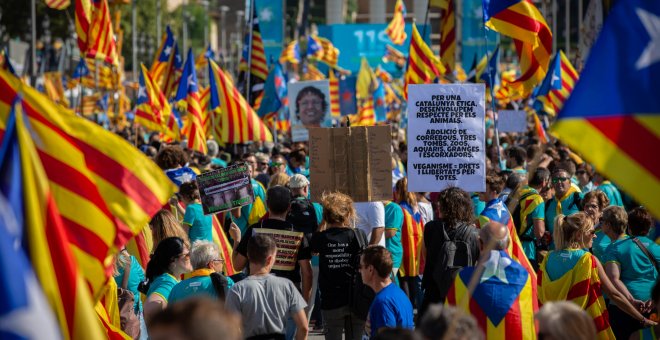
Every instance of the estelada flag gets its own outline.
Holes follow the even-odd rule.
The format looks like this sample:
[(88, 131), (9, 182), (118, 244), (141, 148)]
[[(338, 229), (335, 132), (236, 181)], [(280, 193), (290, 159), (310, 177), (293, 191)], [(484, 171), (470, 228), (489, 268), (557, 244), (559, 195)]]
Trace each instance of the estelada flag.
[(401, 240), (403, 251), (403, 256), (400, 271), (402, 277), (415, 277), (420, 274), (420, 266), (422, 245), (423, 229), (424, 223), (423, 223), (420, 212), (415, 213), (410, 205), (405, 202), (400, 202), (400, 206), (403, 212), (404, 218), (401, 230)]
[(603, 298), (600, 280), (598, 277), (597, 261), (594, 255), (588, 252), (584, 252), (572, 269), (565, 273), (560, 277), (552, 281), (546, 269), (548, 259), (554, 254), (549, 254), (540, 265), (538, 280), (538, 299), (541, 304), (553, 301), (571, 301), (587, 312), (593, 318), (597, 331), (597, 335), (599, 339), (615, 339), (614, 335), (610, 326), (608, 312)]
[(659, 44), (660, 2), (652, 0), (630, 0), (618, 2), (611, 11), (591, 52), (579, 80), (552, 127), (552, 132), (562, 141), (578, 152), (601, 173), (613, 181), (651, 212), (656, 218), (660, 218), (660, 160), (656, 152), (660, 147), (660, 97), (657, 92), (660, 87), (660, 48)]
[[(487, 262), (483, 263), (483, 271), (478, 267), (466, 267), (459, 272), (449, 290), (445, 304), (457, 306), (474, 317), (487, 339), (535, 339), (535, 332), (533, 307), (536, 303), (535, 283), (526, 270), (516, 261), (512, 260), (506, 252), (493, 250)], [(474, 274), (480, 275), (473, 292), (469, 292), (469, 285)]]

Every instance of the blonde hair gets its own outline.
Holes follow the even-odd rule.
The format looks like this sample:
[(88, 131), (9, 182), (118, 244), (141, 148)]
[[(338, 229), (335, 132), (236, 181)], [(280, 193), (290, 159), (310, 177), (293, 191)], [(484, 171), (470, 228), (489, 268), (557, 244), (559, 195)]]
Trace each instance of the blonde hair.
[(356, 217), (356, 214), (352, 199), (349, 196), (339, 192), (334, 192), (330, 193), (324, 193), (321, 199), (321, 204), (323, 207), (323, 230), (329, 224), (331, 224), (346, 227), (351, 227), (355, 221)]
[(190, 248), (190, 246), (187, 234), (181, 226), (179, 222), (173, 214), (169, 210), (161, 209), (153, 217), (149, 224), (151, 228), (153, 237), (153, 251), (157, 248), (159, 242), (169, 237), (178, 237), (183, 240), (186, 247)]
[(417, 207), (417, 199), (414, 193), (407, 191), (407, 178), (403, 177), (396, 182), (395, 187), (395, 191), (396, 199), (400, 202), (405, 201), (413, 208)]
[(583, 310), (578, 306), (572, 302), (566, 301), (560, 301), (556, 302), (549, 302), (542, 307), (536, 314), (536, 318), (539, 323), (539, 327), (544, 335), (548, 335), (555, 339), (589, 340), (595, 339), (597, 334), (593, 319)]
[(268, 184), (268, 188), (271, 188), (275, 186), (282, 186), (286, 187), (289, 182), (290, 178), (291, 177), (286, 174), (287, 173), (281, 172), (270, 177), (269, 183)]
[(554, 219), (554, 228), (553, 239), (557, 250), (570, 248), (568, 247), (579, 248), (585, 244), (585, 233), (593, 227), (593, 222), (584, 212), (580, 212), (567, 216), (560, 214)]

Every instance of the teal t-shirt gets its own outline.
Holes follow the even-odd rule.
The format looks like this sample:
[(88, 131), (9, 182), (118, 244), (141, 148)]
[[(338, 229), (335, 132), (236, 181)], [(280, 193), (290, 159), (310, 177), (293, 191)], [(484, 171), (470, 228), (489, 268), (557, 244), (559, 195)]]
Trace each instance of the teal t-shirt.
[[(658, 274), (653, 264), (644, 253), (630, 237), (626, 235), (615, 241), (607, 248), (605, 256), (606, 263), (613, 262), (618, 263), (620, 267), (620, 279), (624, 284), (634, 298), (641, 301), (648, 301), (651, 297), (651, 292), (658, 276)], [(660, 261), (660, 246), (657, 245), (647, 237), (638, 237), (639, 241), (645, 246), (658, 263)]]
[[(524, 222), (527, 227), (520, 237), (522, 248), (529, 260), (534, 261), (536, 260), (536, 246), (535, 242), (536, 238), (534, 232), (534, 220), (545, 220), (545, 202), (541, 202), (530, 212), (524, 218)], [(537, 195), (539, 194), (532, 187), (527, 189)], [(534, 197), (529, 196), (530, 204), (534, 204)], [(521, 204), (526, 205), (528, 200), (520, 203)]]
[[(549, 234), (554, 235), (554, 220), (557, 215), (557, 197), (552, 197), (554, 198), (546, 202), (545, 217), (545, 221), (546, 229), (551, 233)], [(565, 199), (561, 202), (562, 214), (566, 216), (579, 212), (579, 207), (575, 199), (575, 194), (571, 194)], [(579, 197), (582, 198), (582, 194), (578, 193)]]
[(578, 261), (586, 252), (584, 249), (565, 249), (563, 250), (557, 250), (549, 252), (546, 264), (546, 271), (551, 280), (554, 281), (560, 278), (574, 267)]
[[(312, 202), (313, 207), (315, 211), (318, 226), (319, 225), (320, 226), (322, 222), (323, 218), (323, 208), (321, 204), (314, 202)], [(314, 266), (318, 267), (319, 265), (319, 256), (317, 255), (313, 255), (311, 261), (311, 265)]]
[(479, 217), (485, 208), (486, 204), (486, 203), (480, 200), (478, 195), (477, 193), (473, 193), (471, 197), (473, 205), (475, 217)]
[(154, 279), (154, 281), (150, 284), (149, 289), (147, 293), (147, 298), (152, 294), (156, 294), (160, 296), (167, 302), (169, 301), (169, 298), (172, 288), (180, 281), (168, 273), (164, 273)]
[(212, 228), (212, 216), (203, 214), (202, 204), (196, 203), (192, 203), (187, 206), (183, 221), (183, 223), (189, 225), (189, 239), (191, 244), (198, 240), (213, 241)]
[[(214, 271), (207, 269), (203, 269), (197, 270), (191, 273), (191, 277), (176, 284), (172, 289), (169, 298), (169, 303), (173, 303), (189, 298), (199, 296), (206, 296), (216, 299), (217, 295), (211, 279), (209, 275)], [(234, 281), (229, 277), (227, 277), (227, 286), (225, 289), (225, 294), (233, 287)]]
[[(133, 293), (135, 298), (134, 307), (137, 312), (142, 309), (141, 301), (138, 289), (138, 285), (145, 280), (145, 275), (143, 270), (139, 262), (134, 256), (130, 256), (131, 262), (131, 266), (127, 283), (127, 289)], [(121, 287), (122, 282), (124, 273), (124, 268), (118, 268), (118, 276), (114, 277), (116, 283), (118, 287)]]
[(596, 188), (603, 192), (608, 198), (611, 205), (623, 207), (623, 201), (620, 193), (618, 189), (609, 181), (605, 181)]
[(601, 230), (596, 231), (596, 237), (593, 242), (592, 247), (592, 253), (598, 258), (601, 263), (605, 263), (605, 254), (608, 247), (612, 242), (610, 238)]
[(393, 267), (398, 269), (401, 265), (403, 253), (403, 249), (401, 241), (401, 231), (404, 218), (403, 212), (400, 206), (393, 202), (389, 202), (384, 205), (385, 217), (385, 229), (396, 229), (396, 234), (391, 238), (386, 238), (386, 247), (392, 255)]

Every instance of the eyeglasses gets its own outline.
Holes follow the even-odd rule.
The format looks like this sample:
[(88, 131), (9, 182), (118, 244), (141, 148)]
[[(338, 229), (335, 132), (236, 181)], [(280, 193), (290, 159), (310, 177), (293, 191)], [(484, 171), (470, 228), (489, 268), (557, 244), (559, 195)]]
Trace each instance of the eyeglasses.
[(209, 262), (216, 262), (223, 263), (225, 262), (224, 259), (214, 259)]
[(283, 163), (275, 162), (271, 162), (270, 165), (272, 167), (278, 167), (282, 165), (283, 165)]
[(597, 209), (600, 207), (596, 204), (585, 204), (584, 206), (585, 210), (587, 208), (593, 209)]
[(594, 229), (592, 229), (588, 231), (587, 234), (589, 234), (593, 236), (597, 235), (596, 234), (596, 230)]
[(258, 164), (263, 165), (267, 165), (270, 163), (266, 162), (261, 162)]
[(556, 177), (552, 179), (552, 183), (555, 184), (561, 182), (563, 182), (570, 179), (566, 177)]

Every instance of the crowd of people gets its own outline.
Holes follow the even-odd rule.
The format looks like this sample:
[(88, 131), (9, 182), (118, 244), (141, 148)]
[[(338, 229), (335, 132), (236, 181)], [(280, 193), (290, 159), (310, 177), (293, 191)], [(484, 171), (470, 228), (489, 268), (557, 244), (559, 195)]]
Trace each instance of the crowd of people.
[[(140, 146), (180, 188), (178, 194), (149, 223), (154, 241), (150, 259), (145, 269), (125, 250), (117, 258), (116, 282), (135, 294), (133, 310), (142, 325), (135, 337), (158, 339), (240, 339), (304, 339), (313, 331), (329, 339), (470, 339), (495, 338), (654, 339), (658, 328), (655, 317), (660, 311), (659, 266), (660, 248), (656, 243), (655, 219), (647, 211), (560, 142), (542, 145), (534, 135), (501, 135), (498, 146), (490, 132), (487, 148), (486, 192), (472, 194), (454, 186), (437, 192), (408, 193), (406, 171), (407, 153), (402, 131), (396, 131), (392, 149), (392, 197), (389, 201), (357, 202), (341, 192), (329, 192), (313, 201), (310, 196), (309, 149), (306, 143), (283, 143), (273, 146), (253, 145), (243, 151), (225, 150), (210, 139), (207, 155), (198, 154), (177, 145), (162, 144), (154, 134)], [(228, 258), (213, 240), (213, 218), (204, 214), (195, 177), (201, 173), (241, 162), (249, 165), (254, 202), (218, 215), (234, 251)], [(228, 276), (226, 266), (232, 266), (236, 274)]]

